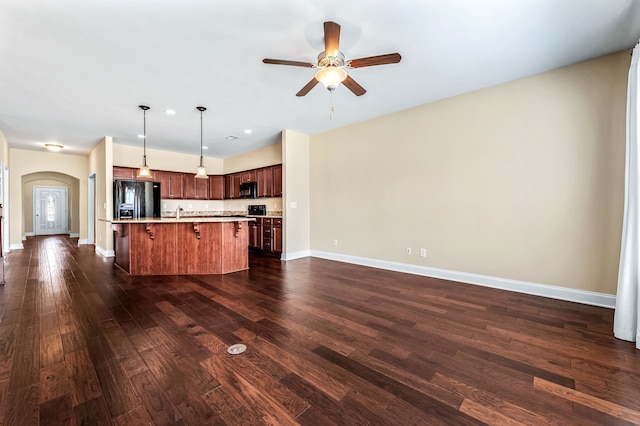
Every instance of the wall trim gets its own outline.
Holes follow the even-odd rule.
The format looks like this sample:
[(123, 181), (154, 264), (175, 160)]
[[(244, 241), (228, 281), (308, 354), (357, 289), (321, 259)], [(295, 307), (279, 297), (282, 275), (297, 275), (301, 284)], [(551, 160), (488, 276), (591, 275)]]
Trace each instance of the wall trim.
[(72, 238), (79, 238), (79, 233), (69, 233), (69, 237)]
[(24, 241), (28, 238), (27, 237), (35, 236), (35, 232), (25, 232), (22, 238), (23, 242)]
[(20, 250), (24, 249), (24, 247), (22, 243), (18, 244), (11, 244), (9, 248), (10, 252), (12, 250)]
[(87, 245), (88, 243), (88, 239), (79, 239), (78, 241), (78, 245)]
[(607, 294), (523, 281), (455, 271), (422, 266), (335, 253), (311, 250), (310, 256), (315, 257), (377, 268), (454, 281), (528, 294), (613, 309), (615, 308), (616, 296)]
[(104, 257), (115, 257), (115, 253), (114, 250), (106, 250), (103, 248), (97, 245), (95, 247), (95, 252), (100, 255)]
[(311, 251), (309, 250), (302, 250), (304, 251), (300, 251), (289, 253), (283, 254), (281, 260), (285, 260), (285, 261), (298, 259), (300, 258), (307, 257), (311, 256)]

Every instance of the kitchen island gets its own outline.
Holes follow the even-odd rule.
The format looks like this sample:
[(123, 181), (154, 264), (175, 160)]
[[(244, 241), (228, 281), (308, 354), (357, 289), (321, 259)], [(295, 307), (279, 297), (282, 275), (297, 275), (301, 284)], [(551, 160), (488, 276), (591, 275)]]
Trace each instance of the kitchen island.
[(255, 220), (247, 217), (184, 217), (179, 219), (173, 218), (123, 219), (110, 221), (114, 234), (115, 264), (130, 275), (181, 275), (204, 274), (224, 274), (248, 269), (248, 241), (247, 222)]

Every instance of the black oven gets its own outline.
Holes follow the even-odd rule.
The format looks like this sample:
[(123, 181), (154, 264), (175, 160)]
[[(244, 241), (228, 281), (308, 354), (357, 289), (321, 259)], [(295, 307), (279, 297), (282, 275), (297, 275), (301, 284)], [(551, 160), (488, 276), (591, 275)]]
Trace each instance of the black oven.
[(247, 183), (241, 183), (239, 189), (239, 194), (240, 198), (248, 198), (253, 199), (257, 198), (257, 183), (255, 182), (251, 182)]

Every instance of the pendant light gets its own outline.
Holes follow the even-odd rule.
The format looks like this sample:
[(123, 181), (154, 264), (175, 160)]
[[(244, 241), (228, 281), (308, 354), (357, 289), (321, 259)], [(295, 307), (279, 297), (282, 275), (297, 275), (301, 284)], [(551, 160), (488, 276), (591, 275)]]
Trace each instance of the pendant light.
[(206, 109), (205, 107), (199, 106), (195, 108), (200, 111), (201, 126), (200, 149), (200, 162), (196, 173), (195, 178), (208, 179), (208, 176), (203, 161), (203, 113)]
[(147, 165), (146, 158), (146, 111), (150, 109), (150, 107), (144, 105), (140, 105), (139, 108), (143, 110), (143, 165), (139, 168), (137, 176), (138, 178), (149, 179), (153, 177), (150, 169)]

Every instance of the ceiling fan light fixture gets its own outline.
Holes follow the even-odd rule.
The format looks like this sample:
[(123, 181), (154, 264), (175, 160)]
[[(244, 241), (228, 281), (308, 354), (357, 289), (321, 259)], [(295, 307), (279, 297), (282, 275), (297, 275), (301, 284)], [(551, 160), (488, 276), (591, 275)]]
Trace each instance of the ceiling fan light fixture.
[(201, 129), (200, 146), (200, 162), (195, 175), (195, 178), (202, 179), (208, 179), (208, 177), (205, 166), (204, 167), (203, 156), (203, 113), (206, 109), (205, 107), (199, 106), (195, 108), (200, 112)]
[(347, 77), (347, 72), (342, 68), (334, 66), (329, 66), (322, 68), (316, 73), (315, 78), (323, 84), (328, 90), (332, 91), (336, 89)]

